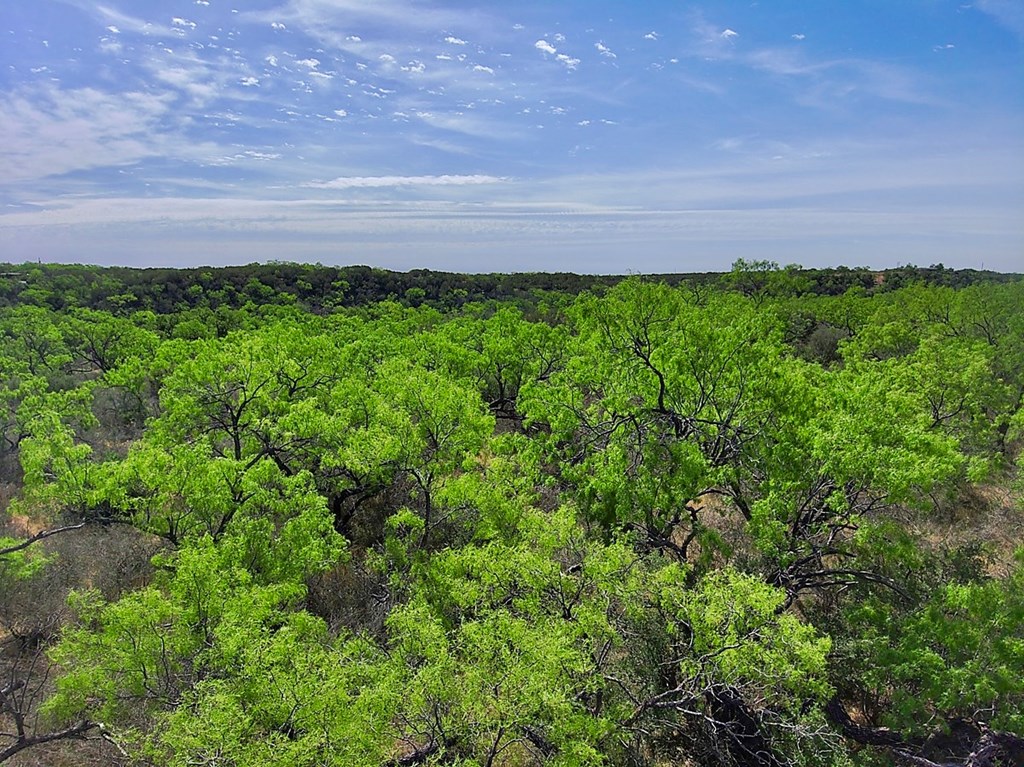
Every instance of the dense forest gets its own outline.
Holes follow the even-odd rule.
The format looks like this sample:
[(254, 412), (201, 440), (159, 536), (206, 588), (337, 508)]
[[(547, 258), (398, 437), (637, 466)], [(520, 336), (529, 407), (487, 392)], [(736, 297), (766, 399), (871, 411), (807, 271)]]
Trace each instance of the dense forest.
[(943, 268), (815, 271), (739, 262), (730, 274), (619, 278), (566, 275), (468, 275), (276, 264), (176, 271), (5, 264), (0, 287), (0, 764), (29, 765), (607, 767), (851, 767), (1024, 764), (1024, 492), (1017, 478), (1024, 430), (1024, 279)]
[[(143, 269), (52, 264), (0, 264), (0, 307), (27, 303), (61, 310), (75, 306), (121, 313), (148, 309), (162, 315), (186, 310), (221, 311), (272, 304), (301, 307), (316, 313), (388, 300), (446, 310), (458, 309), (467, 304), (494, 301), (534, 304), (548, 293), (563, 295), (608, 288), (625, 278), (613, 275), (580, 275), (565, 273), (461, 274), (421, 270), (398, 272), (364, 266), (336, 267), (282, 262), (233, 267), (184, 269)], [(779, 296), (809, 294), (838, 296), (857, 286), (873, 293), (919, 283), (959, 288), (980, 282), (1014, 281), (1021, 276), (974, 270), (955, 270), (939, 264), (925, 268), (910, 266), (878, 271), (866, 268), (804, 269), (794, 264), (783, 268), (770, 261), (743, 262), (738, 260), (723, 284), (746, 293)], [(654, 279), (669, 285), (723, 285), (722, 274), (715, 273), (657, 275)], [(199, 316), (216, 321), (207, 314)]]

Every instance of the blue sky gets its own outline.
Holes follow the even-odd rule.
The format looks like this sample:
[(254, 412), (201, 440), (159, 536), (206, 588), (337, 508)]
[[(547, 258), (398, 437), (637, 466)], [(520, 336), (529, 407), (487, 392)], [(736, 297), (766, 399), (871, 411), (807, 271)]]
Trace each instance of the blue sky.
[(1024, 271), (1024, 1), (889, 0), (733, 2), (326, 0), (2, 0), (0, 27), (0, 259), (182, 266), (279, 260), (469, 271), (661, 272), (726, 270), (737, 257), (813, 266), (927, 264)]

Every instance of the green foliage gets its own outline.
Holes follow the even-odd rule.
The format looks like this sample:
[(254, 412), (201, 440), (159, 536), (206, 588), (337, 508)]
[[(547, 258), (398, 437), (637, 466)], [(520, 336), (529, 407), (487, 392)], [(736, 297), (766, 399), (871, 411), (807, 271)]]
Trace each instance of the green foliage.
[(696, 588), (679, 595), (680, 604), (677, 608), (685, 617), (693, 654), (681, 662), (683, 674), (697, 679), (704, 678), (707, 684), (742, 686), (749, 699), (758, 701), (765, 708), (797, 718), (808, 700), (825, 700), (831, 692), (826, 675), (830, 641), (792, 615), (780, 612), (786, 597), (783, 591), (770, 587), (758, 578), (727, 569), (704, 577)]
[[(861, 709), (866, 725), (886, 725), (921, 739), (956, 716), (1020, 732), (1024, 554), (1013, 568), (986, 570), (977, 546), (935, 544), (933, 507), (980, 480), (1002, 482), (1018, 447), (1024, 400), (1020, 284), (972, 287), (879, 286), (856, 270), (836, 277), (831, 297), (813, 296), (806, 273), (768, 263), (737, 263), (725, 292), (698, 281), (682, 288), (637, 279), (592, 281), (600, 289), (574, 297), (549, 293), (539, 278), (514, 306), (481, 300), (511, 288), (493, 276), (461, 281), (426, 273), (413, 285), (379, 269), (319, 271), (294, 265), (181, 275), (160, 293), (126, 281), (94, 285), (68, 271), (67, 309), (53, 310), (56, 294), (20, 292), (35, 301), (0, 313), (3, 437), (19, 492), (11, 510), (47, 519), (122, 521), (162, 546), (151, 581), (116, 598), (83, 589), (72, 600), (77, 617), (49, 652), (62, 673), (44, 712), (53, 723), (100, 720), (136, 759), (167, 765), (559, 765), (743, 764), (744, 743), (755, 743), (769, 764), (846, 765), (851, 751), (825, 717), (837, 705)], [(0, 578), (38, 575), (48, 558), (32, 546), (0, 558)], [(298, 304), (333, 308), (328, 317), (308, 313)], [(383, 292), (390, 300), (345, 310)], [(117, 315), (96, 308), (99, 294)]]
[(528, 389), (525, 408), (529, 421), (545, 423), (551, 432), (553, 450), (566, 467), (565, 478), (577, 483), (583, 506), (606, 525), (642, 524), (650, 534), (664, 538), (678, 522), (684, 506), (717, 484), (748, 430), (767, 415), (758, 400), (771, 380), (771, 366), (783, 352), (770, 318), (755, 313), (747, 303), (724, 295), (711, 306), (698, 306), (678, 291), (628, 280), (600, 300), (584, 297), (574, 308), (573, 317), (576, 328), (565, 369)]
[(0, 536), (0, 585), (18, 580), (26, 580), (31, 578), (42, 570), (51, 559), (44, 555), (36, 548), (19, 548), (24, 544), (21, 540), (9, 537)]
[(850, 607), (849, 616), (859, 663), (858, 680), (881, 702), (881, 718), (891, 726), (910, 732), (919, 731), (932, 717), (983, 719), (997, 728), (1024, 733), (1024, 681), (1019, 674), (1024, 657), (1024, 551), (1018, 551), (1015, 566), (1006, 578), (944, 583), (918, 609), (903, 615), (881, 599), (869, 599)]
[[(238, 562), (230, 548), (217, 548), (208, 536), (164, 559), (162, 565), (171, 571), (157, 583), (108, 605), (94, 593), (82, 593), (72, 601), (82, 623), (67, 632), (52, 658), (66, 669), (55, 696), (47, 703), (47, 712), (56, 718), (70, 717), (84, 710), (101, 721), (132, 723), (132, 717), (151, 715), (161, 720), (196, 693), (207, 680), (234, 676), (233, 672), (242, 670), (254, 647), (279, 642), (293, 633), (300, 637), (322, 634), (314, 621), (290, 609), (304, 593), (301, 584), (289, 579), (260, 585), (249, 569)], [(232, 679), (232, 686), (245, 685), (245, 677)]]

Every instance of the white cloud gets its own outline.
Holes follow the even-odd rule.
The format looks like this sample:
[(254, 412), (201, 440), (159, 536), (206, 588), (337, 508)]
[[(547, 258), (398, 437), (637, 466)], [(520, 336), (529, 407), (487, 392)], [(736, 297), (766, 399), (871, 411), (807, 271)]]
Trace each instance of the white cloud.
[(296, 60), (297, 64), (308, 67), (310, 69), (315, 69), (319, 67), (320, 63), (319, 59), (311, 58)]
[(657, 32), (652, 31), (644, 35), (644, 39), (651, 40), (653, 41), (658, 39), (659, 36)]
[(104, 25), (116, 25), (120, 31), (127, 31), (147, 36), (154, 35), (169, 35), (175, 32), (177, 28), (152, 23), (152, 22), (125, 14), (116, 9), (104, 4), (100, 4), (86, 0), (63, 0), (68, 4), (77, 8), (83, 12), (98, 19)]
[(269, 153), (252, 150), (248, 150), (228, 155), (214, 158), (209, 160), (206, 164), (220, 167), (233, 165), (241, 161), (249, 160), (264, 161), (280, 159), (282, 155), (278, 153)]
[(218, 84), (210, 79), (202, 69), (177, 66), (171, 66), (154, 70), (153, 75), (162, 82), (186, 93), (200, 102), (206, 102), (220, 95), (220, 88)]
[(491, 184), (503, 182), (504, 178), (485, 175), (441, 175), (437, 176), (385, 176), (363, 177), (340, 177), (330, 181), (322, 182), (310, 182), (302, 185), (302, 187), (335, 190), (361, 188), (407, 187), (416, 186), (453, 186)]
[[(310, 51), (323, 50), (321, 69), (325, 71), (332, 66), (359, 71), (360, 80), (371, 81), (375, 78), (391, 78), (402, 71), (416, 78), (416, 85), (424, 87), (421, 93), (405, 92), (410, 83), (403, 77), (400, 89), (410, 101), (407, 111), (412, 113), (421, 100), (441, 100), (443, 110), (476, 96), (481, 89), (516, 87), (510, 80), (521, 73), (512, 67), (496, 65), (502, 46), (507, 43), (509, 19), (503, 19), (496, 8), (456, 8), (447, 3), (420, 3), (415, 0), (280, 0), (272, 10), (245, 12), (244, 20), (257, 26), (268, 25), (273, 21), (287, 22), (289, 32), (311, 37)], [(465, 77), (477, 63), (494, 69), (494, 78)]]
[(282, 23), (278, 22), (271, 22), (271, 28), (275, 30), (282, 31), (287, 29), (286, 25)]
[(565, 34), (557, 33), (553, 36), (553, 39), (557, 42), (564, 42), (566, 39), (564, 35)]
[(522, 134), (506, 120), (497, 119), (477, 110), (440, 113), (426, 110), (419, 110), (414, 113), (423, 123), (433, 129), (478, 138), (510, 142), (522, 140)]
[(716, 149), (724, 151), (737, 151), (743, 148), (745, 144), (745, 140), (737, 137), (727, 137), (715, 141), (712, 146)]
[(106, 166), (126, 165), (160, 153), (159, 143), (153, 139), (156, 127), (170, 111), (172, 98), (139, 92), (106, 93), (92, 88), (64, 90), (51, 86), (28, 93), (12, 93), (0, 95), (0, 111), (7, 119), (0, 121), (0, 144), (6, 148), (0, 155), (0, 178), (6, 183), (36, 180), (74, 171)]
[(800, 41), (804, 40), (806, 37), (806, 35), (801, 33), (796, 33), (790, 36), (793, 40)]
[[(160, 177), (181, 155), (184, 139), (224, 141), (208, 157), (234, 156), (255, 141), (255, 149), (276, 152), (267, 142), (292, 144), (285, 159), (261, 164), (267, 174), (250, 176), (245, 193), (260, 197), (263, 183), (291, 189), (304, 180), (390, 173), (437, 174), (454, 171), (546, 177), (559, 174), (568, 145), (544, 141), (535, 130), (518, 130), (507, 144), (497, 141), (492, 126), (510, 131), (540, 121), (570, 132), (575, 123), (582, 127), (577, 137), (614, 134), (615, 130), (597, 121), (603, 115), (622, 116), (649, 106), (639, 91), (626, 85), (648, 75), (643, 68), (654, 60), (667, 67), (658, 80), (673, 91), (672, 115), (686, 111), (699, 96), (688, 78), (700, 75), (716, 86), (768, 86), (781, 109), (765, 118), (764, 133), (799, 146), (801, 136), (844, 134), (869, 138), (878, 121), (861, 124), (848, 118), (862, 112), (890, 107), (877, 99), (947, 98), (943, 109), (913, 114), (928, 117), (920, 125), (946, 117), (944, 134), (955, 135), (955, 116), (971, 109), (978, 125), (988, 122), (984, 93), (957, 107), (951, 86), (927, 76), (921, 67), (895, 66), (888, 59), (859, 60), (843, 49), (829, 59), (822, 48), (788, 44), (798, 37), (778, 28), (773, 47), (752, 44), (751, 32), (729, 35), (722, 17), (709, 20), (707, 34), (698, 38), (683, 9), (676, 28), (650, 17), (644, 24), (665, 24), (665, 45), (646, 48), (642, 27), (619, 27), (622, 38), (600, 19), (578, 19), (576, 27), (564, 27), (571, 42), (558, 42), (554, 18), (531, 17), (531, 25), (509, 42), (512, 8), (481, 4), (505, 19), (492, 17), (478, 6), (459, 4), (466, 19), (453, 26), (374, 23), (373, 5), (435, 8), (452, 4), (404, 0), (276, 0), (255, 5), (267, 10), (228, 18), (227, 8), (218, 8), (221, 42), (201, 49), (206, 33), (193, 45), (165, 34), (142, 39), (141, 29), (94, 10), (84, 19), (77, 77), (97, 61), (96, 38), (104, 34), (113, 42), (134, 41), (134, 49), (125, 44), (124, 66), (110, 56), (94, 69), (113, 107), (117, 90), (142, 90), (139, 81), (166, 98), (166, 109), (134, 133), (92, 121), (81, 127), (82, 141), (61, 135), (56, 147), (57, 162), (42, 151), (17, 161), (22, 172), (36, 174), (63, 163), (81, 171), (94, 166), (71, 155), (94, 146), (117, 146), (102, 174), (84, 172), (31, 185), (34, 190), (132, 195), (145, 175), (158, 194)], [(672, 135), (650, 122), (630, 124), (644, 135), (616, 159), (641, 167), (662, 162), (667, 153), (698, 164), (718, 161), (692, 151), (693, 146), (708, 147), (716, 119), (727, 125), (725, 132), (742, 132), (730, 115), (711, 116), (692, 125), (692, 135)], [(20, 123), (22, 113), (8, 109), (9, 89), (0, 89), (0, 134), (6, 134), (0, 165), (10, 168), (22, 134), (6, 123)], [(406, 154), (410, 144), (439, 146), (447, 141), (445, 152), (466, 152), (456, 165), (437, 165), (437, 153)], [(462, 186), (462, 198), (504, 197), (513, 183), (487, 187)], [(284, 23), (295, 36), (291, 54), (283, 53), (280, 41), (292, 36), (271, 32), (273, 24)], [(959, 36), (941, 32), (923, 40), (923, 52)], [(69, 77), (67, 57), (49, 63), (54, 77)], [(700, 65), (676, 68), (668, 78), (669, 54)], [(377, 84), (397, 89), (394, 96), (363, 95)], [(152, 6), (120, 0), (119, 7), (153, 14)], [(831, 110), (822, 124), (800, 106)], [(994, 21), (974, 12), (972, 21), (999, 33)], [(154, 11), (169, 26), (166, 9), (188, 10), (188, 1)], [(216, 113), (235, 109), (241, 121), (229, 124)], [(612, 35), (619, 58), (615, 63), (602, 35)], [(794, 106), (806, 117), (795, 124), (784, 121)], [(617, 65), (625, 68), (612, 81), (599, 75)], [(214, 16), (193, 8), (205, 30)], [(27, 87), (21, 95), (36, 107), (39, 95)], [(110, 182), (121, 166), (130, 185)], [(202, 175), (196, 169), (179, 164), (181, 177)], [(345, 126), (328, 126), (320, 120), (344, 117)], [(344, 197), (340, 192), (307, 192), (307, 196)], [(305, 92), (292, 90), (297, 78), (312, 86)], [(957, 58), (970, 52), (959, 50), (930, 58)], [(568, 115), (556, 118), (554, 103), (570, 108)], [(221, 173), (219, 194), (234, 194), (223, 188), (231, 176)], [(352, 31), (363, 33), (368, 42), (346, 40)], [(18, 188), (0, 171), (4, 191)], [(407, 125), (395, 126), (392, 116), (409, 115)], [(487, 96), (503, 96), (507, 105), (498, 108)], [(594, 147), (597, 153), (615, 151), (615, 143)], [(343, 84), (345, 74), (359, 78), (354, 88)], [(423, 187), (432, 197), (441, 195), (435, 184)], [(321, 82), (336, 68), (337, 84)], [(542, 57), (527, 53), (533, 38)], [(579, 37), (586, 23), (595, 23), (594, 30)], [(524, 107), (533, 108), (526, 119), (517, 113)], [(461, 64), (453, 61), (462, 52), (469, 54)], [(557, 66), (580, 69), (565, 75)], [(127, 168), (150, 157), (162, 159)], [(236, 161), (253, 166), (257, 158)], [(423, 71), (418, 59), (432, 62)], [(323, 61), (312, 67), (307, 56)], [(989, 107), (999, 120), (999, 105)], [(499, 58), (511, 49), (512, 60)], [(197, 106), (194, 99), (214, 100)], [(659, 157), (657, 143), (666, 142)], [(370, 131), (370, 117), (379, 118)]]
[[(978, 266), (962, 253), (966, 245), (978, 238), (977, 210), (899, 208), (887, 214), (856, 210), (829, 211), (806, 206), (731, 210), (684, 209), (639, 211), (625, 204), (617, 208), (575, 202), (469, 205), (449, 201), (365, 203), (349, 200), (253, 200), (207, 198), (203, 199), (163, 198), (46, 201), (46, 210), (5, 215), (7, 242), (26, 256), (110, 264), (189, 266), (239, 264), (280, 257), (283, 237), (297, 260), (339, 263), (338, 240), (346, 241), (346, 256), (379, 267), (403, 270), (425, 267), (450, 271), (542, 271), (557, 263), (560, 269), (586, 273), (622, 273), (624, 252), (642, 254), (630, 266), (644, 272), (695, 271), (724, 269), (737, 257), (800, 261), (811, 267), (862, 262), (869, 248), (873, 265), (929, 256), (955, 266)], [(1001, 230), (987, 242), (985, 266), (1014, 270), (1022, 241), (1016, 229), (1008, 235)], [(680, 250), (703, 254), (680, 262)], [(146, 242), (146, 259), (140, 262), (138, 242)], [(928, 238), (906, 236), (907, 232), (931, 232)], [(827, 259), (821, 256), (823, 242), (829, 243)]]
[(117, 26), (111, 25), (106, 28), (106, 29), (113, 34), (120, 34), (120, 30)]
[[(494, 186), (441, 182), (442, 176), (344, 177), (333, 187), (273, 192), (274, 198), (222, 188), (201, 198), (132, 196), (96, 197), (37, 195), (31, 205), (0, 213), (0, 237), (22, 257), (140, 265), (183, 264), (182, 259), (216, 258), (231, 264), (280, 257), (281, 240), (287, 238), (293, 259), (308, 261), (337, 258), (337, 240), (344, 237), (347, 257), (377, 266), (491, 271), (560, 269), (589, 272), (621, 272), (623, 253), (640, 253), (635, 269), (653, 272), (679, 271), (680, 248), (705, 255), (686, 262), (688, 270), (724, 268), (737, 257), (800, 261), (812, 267), (825, 246), (835, 263), (901, 259), (930, 257), (958, 266), (972, 266), (970, 243), (985, 240), (987, 266), (1011, 270), (1018, 264), (1022, 238), (1016, 197), (1000, 204), (961, 199), (965, 176), (998, 190), (1019, 182), (1011, 161), (1020, 154), (951, 153), (940, 159), (899, 151), (853, 163), (837, 158), (810, 166), (729, 164), (716, 167), (548, 177), (540, 180), (498, 179)], [(286, 161), (267, 162), (238, 150), (242, 156), (234, 162), (279, 169)], [(934, 203), (930, 190), (948, 190), (950, 203)], [(829, 203), (837, 194), (852, 195), (853, 202)], [(138, 242), (146, 241), (146, 261), (139, 261)], [(377, 200), (361, 199), (360, 188)]]
[(123, 46), (118, 39), (107, 37), (100, 38), (98, 49), (103, 53), (115, 55), (120, 55), (123, 51)]
[(171, 21), (173, 26), (193, 29), (196, 29), (197, 25), (196, 23), (186, 19), (178, 17), (174, 17)]
[(731, 29), (727, 28), (720, 33), (720, 37), (727, 39), (738, 37), (738, 33)]
[(903, 66), (865, 59), (813, 60), (791, 47), (784, 49), (760, 49), (742, 57), (741, 61), (755, 68), (774, 74), (802, 78), (808, 86), (796, 97), (799, 104), (831, 110), (851, 94), (911, 104), (936, 106), (942, 104), (926, 86), (918, 72)]

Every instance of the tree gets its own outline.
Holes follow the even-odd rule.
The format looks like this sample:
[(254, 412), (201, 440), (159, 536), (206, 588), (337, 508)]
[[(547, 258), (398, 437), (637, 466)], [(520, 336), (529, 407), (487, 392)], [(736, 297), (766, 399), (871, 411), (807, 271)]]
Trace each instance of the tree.
[[(6, 635), (0, 642), (0, 651), (14, 659), (5, 664), (5, 673), (0, 679), (0, 722), (10, 726), (11, 732), (6, 725), (0, 733), (0, 764), (24, 750), (55, 741), (84, 737), (98, 728), (99, 724), (84, 717), (49, 730), (39, 723), (35, 710), (39, 700), (45, 693), (48, 669), (42, 646), (35, 637), (20, 636), (15, 625), (4, 614), (3, 627)], [(16, 582), (29, 580), (48, 564), (48, 559), (39, 552), (34, 544), (56, 535), (79, 529), (84, 525), (80, 523), (41, 530), (26, 538), (18, 539), (0, 536), (0, 593), (9, 594)]]
[[(546, 307), (476, 303), (448, 316), (427, 305), (457, 286), (523, 296), (522, 285), (492, 276), (477, 283), (424, 273), (414, 309), (392, 300), (318, 317), (288, 305), (188, 309), (174, 316), (42, 315), (62, 340), (33, 374), (27, 347), (4, 348), (7, 431), (24, 480), (13, 508), (47, 516), (53, 528), (83, 520), (127, 523), (158, 553), (145, 580), (128, 589), (82, 590), (72, 599), (76, 613), (49, 650), (60, 671), (56, 693), (41, 711), (42, 733), (82, 734), (95, 721), (133, 759), (163, 764), (565, 767), (690, 763), (722, 767), (982, 763), (1016, 748), (1022, 690), (1012, 674), (1021, 651), (1020, 563), (1000, 569), (1006, 552), (956, 540), (934, 508), (983, 477), (1009, 488), (999, 451), (1012, 460), (1021, 423), (1014, 290), (968, 293), (922, 287), (811, 299), (781, 284), (749, 296), (629, 279)], [(313, 271), (279, 264), (230, 270), (232, 289), (287, 291), (298, 275), (316, 292)], [(345, 273), (353, 303), (373, 294), (407, 295), (406, 278), (366, 267)], [(214, 273), (184, 275), (166, 290), (170, 302), (206, 302), (225, 283)], [(27, 540), (0, 541), (0, 573), (48, 573)], [(33, 706), (7, 702), (8, 744), (31, 743)], [(132, 429), (116, 435), (103, 410), (117, 396), (138, 404)], [(806, 353), (814, 329), (838, 329), (827, 360)]]

